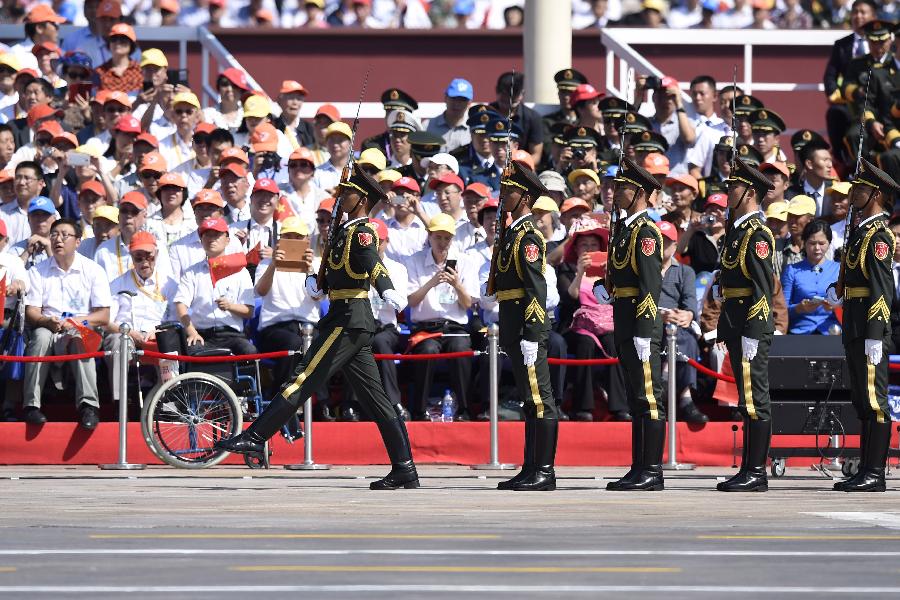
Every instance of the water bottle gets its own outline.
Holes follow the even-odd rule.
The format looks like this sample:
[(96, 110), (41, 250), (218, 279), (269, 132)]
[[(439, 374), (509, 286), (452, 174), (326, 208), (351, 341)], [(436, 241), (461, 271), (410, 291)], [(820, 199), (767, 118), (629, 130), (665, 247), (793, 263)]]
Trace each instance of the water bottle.
[(442, 417), (443, 422), (452, 422), (456, 411), (456, 401), (449, 389), (446, 389), (441, 403)]

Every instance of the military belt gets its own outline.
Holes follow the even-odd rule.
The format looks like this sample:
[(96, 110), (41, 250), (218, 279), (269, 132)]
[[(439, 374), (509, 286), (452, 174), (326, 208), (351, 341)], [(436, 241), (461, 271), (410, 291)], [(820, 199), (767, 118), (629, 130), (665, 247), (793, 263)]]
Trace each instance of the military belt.
[(753, 291), (752, 288), (746, 287), (740, 288), (730, 287), (722, 288), (722, 293), (724, 298), (727, 299), (739, 298), (748, 297), (752, 296)]
[(870, 295), (870, 289), (867, 287), (846, 287), (844, 291), (844, 299), (868, 298)]
[(343, 289), (341, 290), (330, 291), (328, 294), (329, 300), (334, 301), (342, 300), (359, 299), (368, 298), (368, 291), (363, 289)]
[(511, 300), (524, 298), (525, 294), (525, 290), (522, 288), (518, 288), (514, 289), (497, 291), (496, 296), (497, 301), (501, 302)]
[(639, 287), (615, 287), (613, 291), (614, 298), (630, 298), (639, 296), (640, 292)]

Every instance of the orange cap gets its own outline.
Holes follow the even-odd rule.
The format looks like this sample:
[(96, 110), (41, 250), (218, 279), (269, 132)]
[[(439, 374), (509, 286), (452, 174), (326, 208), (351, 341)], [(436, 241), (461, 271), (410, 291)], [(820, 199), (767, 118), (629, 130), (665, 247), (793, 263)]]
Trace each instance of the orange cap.
[(299, 93), (305, 95), (309, 94), (304, 86), (300, 83), (294, 80), (284, 80), (281, 85), (280, 94)]
[(155, 238), (149, 231), (137, 231), (132, 237), (129, 246), (129, 252), (134, 252), (139, 250), (152, 251), (157, 248), (157, 243)]
[(108, 34), (107, 39), (116, 36), (122, 36), (127, 38), (134, 43), (138, 42), (133, 28), (129, 25), (125, 23), (117, 23), (112, 26)]
[(128, 192), (120, 199), (120, 206), (124, 204), (130, 204), (142, 210), (147, 208), (148, 202), (144, 193), (136, 190)]
[(692, 189), (695, 193), (699, 193), (699, 184), (696, 178), (689, 174), (683, 173), (684, 174), (672, 175), (666, 178), (666, 185), (671, 185), (674, 183), (680, 183)]
[(292, 152), (289, 158), (289, 161), (306, 161), (310, 162), (315, 166), (315, 161), (314, 156), (311, 150), (305, 146), (301, 146)]
[(216, 128), (215, 124), (204, 122), (200, 122), (195, 126), (194, 133), (195, 135), (200, 134), (211, 134)]
[(255, 129), (253, 133), (250, 137), (250, 142), (254, 152), (275, 152), (278, 148), (278, 140), (277, 131), (274, 126), (269, 123), (261, 123)]
[(644, 160), (643, 167), (652, 175), (668, 175), (669, 171), (669, 161), (667, 157), (660, 153), (655, 152), (647, 155)]
[(518, 149), (513, 152), (512, 156), (512, 160), (523, 164), (528, 167), (532, 170), (534, 170), (534, 162), (532, 157), (530, 153), (522, 149)]
[(66, 19), (56, 13), (50, 5), (46, 4), (38, 4), (31, 9), (26, 16), (25, 22), (31, 24), (43, 23), (50, 22), (58, 24), (65, 23)]
[(227, 164), (220, 167), (220, 172), (225, 171), (229, 172), (240, 178), (246, 177), (247, 171), (245, 167), (238, 163), (232, 162)]
[(60, 143), (64, 141), (68, 142), (73, 145), (73, 148), (79, 146), (78, 141), (75, 135), (69, 132), (64, 132), (64, 131), (56, 135), (55, 135), (51, 141), (51, 145), (56, 146)]
[(225, 202), (218, 191), (211, 189), (201, 189), (194, 197), (191, 203), (193, 207), (199, 204), (211, 204), (221, 208), (225, 206)]
[(103, 103), (104, 105), (111, 102), (115, 102), (120, 104), (130, 109), (132, 106), (132, 101), (125, 92), (120, 91), (116, 90), (117, 91), (108, 91), (104, 98)]
[(103, 198), (107, 198), (107, 193), (105, 188), (103, 184), (99, 181), (95, 180), (90, 180), (83, 183), (80, 189), (79, 193), (83, 193), (87, 191), (95, 194)]
[(163, 174), (159, 180), (158, 187), (160, 189), (166, 186), (172, 186), (184, 189), (187, 187), (182, 176), (179, 173), (169, 172)]
[(103, 0), (98, 6), (96, 12), (96, 17), (99, 18), (106, 17), (116, 19), (120, 19), (122, 16), (122, 11), (120, 3), (116, 0)]
[(318, 206), (316, 211), (324, 211), (330, 213), (333, 211), (336, 200), (332, 197), (329, 197), (322, 200)]
[(151, 171), (159, 173), (164, 173), (168, 170), (166, 161), (160, 153), (156, 151), (151, 151), (143, 156), (140, 165), (140, 171)]
[(223, 166), (228, 161), (237, 160), (245, 165), (249, 165), (249, 159), (246, 153), (240, 147), (229, 147), (222, 151), (219, 160), (219, 166)]
[(180, 12), (180, 8), (179, 3), (175, 0), (160, 0), (159, 7), (161, 10), (165, 10), (171, 13), (177, 14)]
[(579, 208), (583, 208), (587, 210), (591, 208), (586, 201), (578, 197), (570, 197), (563, 202), (560, 208), (560, 212), (564, 213), (572, 209)]

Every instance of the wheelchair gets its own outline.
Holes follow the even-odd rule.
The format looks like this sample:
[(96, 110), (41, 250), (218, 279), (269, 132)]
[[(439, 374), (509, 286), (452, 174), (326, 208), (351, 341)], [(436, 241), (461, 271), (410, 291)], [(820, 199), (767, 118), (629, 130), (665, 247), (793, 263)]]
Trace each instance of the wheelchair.
[[(243, 429), (243, 415), (251, 411), (258, 416), (268, 404), (261, 392), (258, 360), (251, 363), (224, 362), (218, 363), (180, 363), (179, 373), (154, 389), (143, 406), (141, 417), (142, 434), (149, 448), (163, 462), (176, 468), (201, 469), (213, 466), (224, 460), (230, 453), (214, 449), (216, 441), (237, 435)], [(205, 348), (199, 352), (189, 352), (184, 331), (180, 324), (163, 324), (155, 334), (159, 352), (174, 352), (196, 356), (230, 356), (231, 352), (225, 349)], [(267, 443), (265, 455), (244, 455), (244, 464), (253, 469), (268, 468), (271, 453)], [(290, 443), (304, 435), (295, 417), (294, 422), (282, 428), (282, 434)]]

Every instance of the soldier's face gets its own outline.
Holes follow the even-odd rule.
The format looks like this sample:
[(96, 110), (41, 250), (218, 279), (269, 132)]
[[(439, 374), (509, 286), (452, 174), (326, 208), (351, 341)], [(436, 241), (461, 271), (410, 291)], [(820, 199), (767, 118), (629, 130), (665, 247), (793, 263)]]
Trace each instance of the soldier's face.
[(362, 196), (357, 192), (345, 188), (340, 197), (341, 205), (342, 210), (346, 213), (348, 213), (356, 208)]
[(626, 183), (617, 183), (614, 189), (613, 196), (614, 202), (618, 207), (627, 209), (629, 207), (633, 204), (638, 194), (638, 188), (632, 184)]
[(739, 182), (735, 182), (728, 185), (728, 204), (731, 209), (736, 208), (738, 204), (750, 197), (753, 193), (746, 184)]
[(777, 141), (777, 137), (774, 132), (766, 131), (754, 131), (754, 144), (757, 150), (765, 157), (772, 151)]
[(893, 41), (890, 37), (885, 40), (868, 40), (870, 52), (874, 57), (881, 57), (888, 52)]
[(856, 208), (861, 209), (868, 203), (870, 199), (875, 202), (880, 201), (880, 193), (872, 187), (862, 184), (855, 184), (851, 187), (850, 198), (850, 203)]

